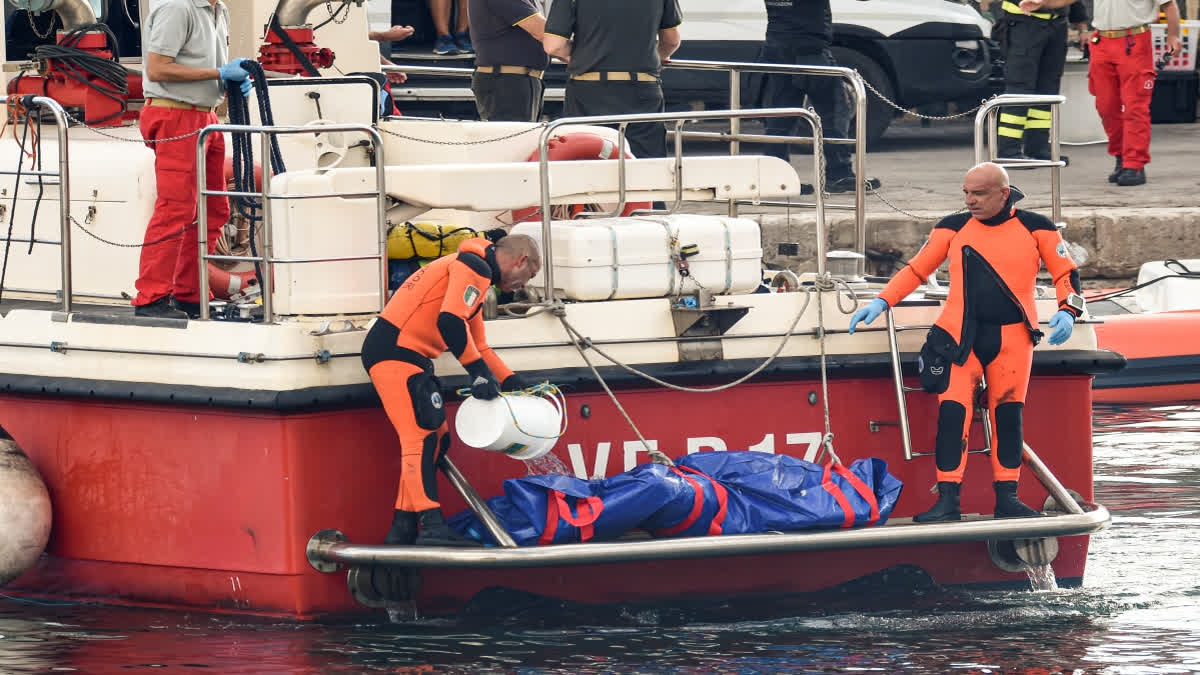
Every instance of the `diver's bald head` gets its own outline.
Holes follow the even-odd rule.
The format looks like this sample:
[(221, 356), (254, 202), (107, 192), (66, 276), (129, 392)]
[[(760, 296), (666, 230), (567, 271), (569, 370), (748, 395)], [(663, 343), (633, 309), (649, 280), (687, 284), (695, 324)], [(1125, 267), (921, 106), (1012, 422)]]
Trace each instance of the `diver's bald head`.
[(1002, 166), (992, 162), (984, 162), (972, 167), (966, 174), (963, 185), (966, 206), (972, 216), (979, 220), (984, 220), (994, 217), (1007, 207), (1010, 191), (1008, 173)]

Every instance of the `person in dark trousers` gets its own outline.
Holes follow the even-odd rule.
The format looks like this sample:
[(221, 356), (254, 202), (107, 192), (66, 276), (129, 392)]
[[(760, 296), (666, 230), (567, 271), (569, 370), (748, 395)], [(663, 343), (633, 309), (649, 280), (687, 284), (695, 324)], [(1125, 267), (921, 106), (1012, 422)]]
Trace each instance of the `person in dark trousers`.
[(967, 457), (967, 442), (978, 384), (986, 376), (988, 413), (995, 429), (990, 450), (996, 501), (995, 518), (1036, 516), (1041, 514), (1018, 501), (1017, 490), (1023, 451), (1022, 418), (1035, 344), (1042, 338), (1035, 302), (1036, 276), (1043, 263), (1053, 280), (1059, 308), (1049, 321), (1051, 346), (1065, 343), (1084, 308), (1078, 272), (1064, 240), (1048, 217), (1014, 207), (1023, 194), (1011, 186), (1004, 168), (988, 161), (967, 171), (963, 185), (967, 212), (944, 217), (934, 228), (924, 246), (868, 305), (857, 310), (850, 320), (850, 335), (861, 320), (870, 325), (882, 312), (904, 299), (948, 260), (950, 272), (950, 294), (921, 351), (921, 385), (927, 392), (939, 394), (935, 457), (939, 498), (931, 509), (914, 517), (917, 522), (953, 521), (961, 518), (959, 495)]
[[(832, 18), (829, 0), (765, 0), (767, 15), (766, 41), (759, 60), (765, 63), (822, 66), (837, 66), (829, 47), (833, 41)], [(764, 79), (762, 96), (765, 107), (803, 107), (806, 93), (819, 117), (826, 138), (849, 138), (849, 124), (852, 113), (850, 97), (841, 78), (828, 76), (769, 74)], [(850, 192), (856, 190), (856, 180), (851, 158), (851, 145), (826, 144), (824, 150), (826, 165), (826, 191), (833, 193)], [(785, 136), (793, 135), (798, 122), (796, 117), (776, 117), (764, 121), (767, 135)], [(789, 161), (789, 145), (780, 143), (767, 146), (766, 154)], [(873, 189), (881, 186), (879, 179), (870, 178), (866, 183)], [(804, 192), (812, 191), (806, 185)]]
[[(1065, 8), (1024, 11), (1016, 0), (1003, 0), (993, 31), (993, 38), (999, 43), (1005, 59), (1005, 94), (1058, 94), (1065, 65), (1068, 24), (1086, 24), (1088, 18), (1084, 2), (1072, 0)], [(997, 130), (997, 156), (1004, 158), (1049, 160), (1050, 156), (1051, 109), (1048, 105), (1004, 109), (1000, 111)], [(1061, 154), (1059, 160), (1067, 161)]]
[[(664, 106), (660, 75), (662, 65), (677, 50), (681, 42), (678, 27), (683, 20), (678, 0), (555, 0), (548, 15), (543, 44), (546, 52), (567, 62), (569, 78), (566, 86), (564, 111), (567, 116), (590, 116), (663, 112)], [(627, 129), (629, 148), (635, 157), (666, 157), (665, 125), (661, 123), (630, 124)]]
[(385, 544), (463, 546), (479, 545), (458, 535), (446, 525), (437, 496), (436, 466), (451, 443), (440, 382), (434, 374), (433, 360), (449, 350), (469, 374), (472, 395), (483, 400), (495, 399), (504, 390), (525, 389), (525, 383), (487, 346), (482, 311), (490, 285), (509, 292), (522, 288), (540, 269), (540, 252), (533, 238), (519, 234), (503, 237), (495, 244), (477, 237), (461, 243), (457, 253), (439, 258), (416, 271), (397, 289), (365, 337), (361, 353), (362, 362), (400, 441), (401, 467), (392, 525), (385, 539)]
[[(1160, 11), (1165, 14), (1167, 26), (1165, 54), (1178, 54), (1182, 46), (1179, 8), (1174, 0), (1094, 0), (1092, 24), (1096, 30), (1089, 39), (1089, 87), (1108, 139), (1108, 153), (1115, 157), (1115, 167), (1107, 180), (1120, 186), (1134, 186), (1146, 183), (1144, 167), (1150, 160), (1151, 117), (1150, 107), (1156, 76), (1150, 24), (1156, 22)], [(1021, 0), (1020, 7), (1030, 12), (1052, 10), (1065, 4), (1068, 0)]]
[[(214, 109), (224, 100), (227, 85), (239, 86), (245, 95), (250, 89), (249, 73), (240, 65), (245, 59), (228, 59), (229, 13), (221, 0), (159, 0), (144, 25), (145, 72), (143, 86), (146, 101), (138, 119), (141, 134), (155, 155), (157, 198), (146, 232), (135, 285), (138, 292), (132, 303), (138, 316), (178, 318), (198, 317), (203, 298), (199, 297), (199, 269), (196, 228), (197, 206), (197, 153), (194, 133), (219, 121)], [(225, 149), (222, 134), (210, 134), (206, 140), (206, 185), (209, 190), (225, 190)], [(227, 198), (219, 195), (207, 197), (208, 253), (212, 253), (230, 211)]]
[(469, 0), (470, 29), (476, 51), (476, 67), (472, 79), (472, 89), (480, 119), (484, 121), (535, 121), (540, 117), (544, 88), (542, 77), (550, 61), (541, 46), (546, 20), (536, 0)]

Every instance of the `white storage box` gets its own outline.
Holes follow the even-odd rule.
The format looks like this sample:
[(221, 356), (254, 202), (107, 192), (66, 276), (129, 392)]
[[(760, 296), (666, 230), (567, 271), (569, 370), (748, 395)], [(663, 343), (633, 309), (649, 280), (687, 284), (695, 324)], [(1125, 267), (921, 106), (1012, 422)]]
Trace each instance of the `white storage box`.
[[(661, 297), (694, 292), (700, 285), (715, 294), (750, 293), (761, 283), (761, 240), (759, 225), (752, 220), (719, 216), (676, 214), (677, 215), (555, 221), (551, 225), (555, 287), (567, 298), (574, 300), (595, 300)], [(697, 245), (699, 252), (688, 258), (690, 279), (681, 276), (674, 260), (680, 246)], [(541, 244), (542, 223), (531, 222), (515, 225), (510, 232), (530, 235)], [(529, 284), (535, 288), (545, 283), (540, 271)]]
[(1139, 285), (1161, 277), (1172, 277), (1151, 284), (1136, 291), (1136, 300), (1141, 309), (1148, 313), (1200, 309), (1200, 279), (1178, 276), (1188, 272), (1200, 274), (1200, 259), (1172, 261), (1153, 261), (1145, 263), (1140, 267), (1137, 281)]

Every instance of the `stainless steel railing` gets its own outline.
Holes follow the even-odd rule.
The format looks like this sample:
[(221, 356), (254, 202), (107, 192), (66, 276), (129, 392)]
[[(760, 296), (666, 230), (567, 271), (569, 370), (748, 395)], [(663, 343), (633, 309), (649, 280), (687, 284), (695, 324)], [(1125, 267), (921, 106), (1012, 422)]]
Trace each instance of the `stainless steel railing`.
[[(664, 64), (664, 70), (692, 70), (725, 71), (729, 74), (729, 97), (728, 110), (741, 110), (741, 74), (756, 73), (786, 75), (804, 75), (841, 78), (850, 85), (855, 113), (854, 138), (824, 138), (825, 143), (854, 145), (854, 166), (857, 182), (853, 206), (825, 205), (825, 207), (855, 211), (855, 252), (859, 254), (858, 274), (863, 274), (866, 236), (865, 201), (865, 176), (867, 93), (862, 77), (857, 71), (845, 67), (690, 60), (673, 59)], [(729, 133), (693, 131), (677, 131), (687, 140), (729, 142), (730, 155), (740, 154), (740, 142), (778, 143), (791, 145), (812, 143), (812, 137), (741, 134), (740, 117), (730, 118)], [(473, 73), (473, 68), (406, 66), (382, 66), (383, 72), (396, 72), (469, 78)], [(761, 206), (815, 207), (814, 203), (769, 202), (756, 202)], [(728, 213), (731, 218), (737, 216), (739, 201), (730, 198)], [(699, 119), (693, 114), (687, 119)], [(546, 98), (556, 101), (557, 96)]]
[[(544, 260), (553, 261), (551, 226), (551, 201), (548, 144), (555, 131), (564, 126), (581, 125), (614, 124), (619, 126), (618, 177), (618, 202), (616, 214), (624, 209), (626, 192), (625, 177), (625, 127), (631, 123), (660, 122), (677, 122), (677, 126), (688, 120), (733, 120), (749, 117), (764, 118), (797, 116), (809, 121), (813, 129), (813, 161), (814, 175), (820, 176), (822, 171), (823, 132), (820, 118), (811, 110), (800, 108), (772, 108), (769, 109), (637, 114), (589, 117), (561, 118), (549, 123), (542, 129), (538, 147), (543, 247), (542, 254)], [(825, 273), (826, 241), (823, 194), (818, 190), (815, 197), (818, 275)], [(676, 207), (682, 196), (682, 139), (677, 135), (675, 139), (675, 179)], [(549, 302), (553, 297), (553, 265), (548, 263), (543, 266), (545, 299)]]
[[(976, 114), (974, 130), (974, 150), (976, 163), (994, 161), (1006, 167), (1019, 168), (1051, 168), (1051, 198), (1052, 220), (1057, 225), (1061, 223), (1061, 193), (1060, 170), (1064, 165), (1060, 158), (1060, 142), (1059, 138), (1060, 112), (1059, 106), (1065, 102), (1065, 96), (1054, 95), (1003, 94), (992, 98), (983, 103)], [(1051, 108), (1050, 145), (1050, 160), (1014, 159), (998, 158), (996, 144), (991, 141), (997, 138), (998, 115), (1001, 107), (1047, 105)]]
[[(346, 261), (375, 259), (379, 261), (379, 311), (383, 310), (387, 297), (388, 268), (385, 185), (386, 179), (383, 141), (380, 132), (369, 125), (351, 124), (313, 126), (262, 126), (219, 124), (206, 127), (197, 134), (197, 153), (199, 281), (199, 292), (201, 299), (209, 296), (208, 260), (257, 262), (262, 264), (262, 277), (263, 323), (274, 323), (272, 265), (279, 264)], [(205, 181), (206, 173), (205, 141), (210, 134), (226, 132), (260, 133), (260, 157), (271, 158), (271, 137), (282, 134), (309, 134), (339, 132), (358, 132), (369, 136), (374, 145), (376, 177), (376, 192), (341, 192), (302, 194), (276, 194), (271, 191), (271, 170), (264, 164), (259, 192), (246, 192), (208, 189)], [(273, 252), (271, 200), (313, 199), (329, 197), (356, 198), (375, 197), (377, 202), (378, 252), (373, 255), (303, 258), (275, 258)], [(261, 248), (258, 256), (218, 256), (208, 254), (207, 211), (207, 196), (257, 197), (261, 199)], [(200, 302), (201, 320), (209, 320), (210, 310), (207, 302)]]
[[(60, 242), (42, 241), (38, 243), (59, 244), (61, 252), (61, 280), (62, 312), (67, 313), (71, 312), (72, 304), (72, 271), (71, 238), (72, 217), (70, 211), (70, 181), (68, 135), (68, 123), (64, 109), (58, 102), (51, 98), (40, 96), (33, 96), (31, 102), (50, 111), (54, 118), (58, 150), (58, 173), (48, 171), (22, 170), (20, 175), (37, 176), (42, 178), (57, 177), (59, 182), (60, 234)], [(17, 169), (0, 169), (0, 175), (17, 175)], [(0, 98), (5, 104), (12, 98), (24, 98), (4, 96)]]

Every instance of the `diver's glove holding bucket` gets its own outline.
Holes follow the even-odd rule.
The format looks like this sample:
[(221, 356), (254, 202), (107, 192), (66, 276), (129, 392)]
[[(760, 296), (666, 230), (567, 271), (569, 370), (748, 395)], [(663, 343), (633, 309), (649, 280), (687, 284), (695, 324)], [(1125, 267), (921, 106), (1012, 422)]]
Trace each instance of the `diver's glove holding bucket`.
[(463, 443), (474, 448), (501, 452), (515, 459), (526, 460), (535, 459), (548, 453), (566, 430), (565, 403), (559, 390), (552, 385), (544, 384), (518, 393), (506, 393), (492, 400), (484, 400), (469, 396), (458, 408), (455, 420), (456, 434)]

